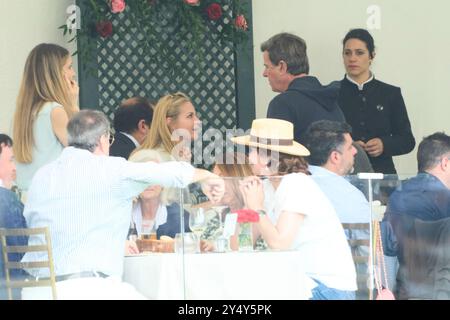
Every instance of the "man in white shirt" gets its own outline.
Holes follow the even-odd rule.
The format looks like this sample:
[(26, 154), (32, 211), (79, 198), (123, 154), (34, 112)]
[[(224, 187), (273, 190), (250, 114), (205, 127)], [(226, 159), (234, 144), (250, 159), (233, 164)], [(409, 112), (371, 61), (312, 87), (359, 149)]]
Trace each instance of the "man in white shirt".
[[(24, 213), (29, 227), (49, 227), (52, 241), (54, 266), (57, 278), (57, 294), (59, 299), (137, 299), (142, 297), (131, 285), (121, 282), (124, 260), (123, 251), (129, 226), (133, 198), (149, 186), (154, 184), (182, 188), (193, 182), (215, 177), (211, 172), (195, 169), (187, 162), (147, 163), (133, 163), (118, 157), (109, 157), (110, 137), (109, 121), (100, 111), (84, 110), (73, 116), (68, 125), (68, 145), (56, 160), (43, 167), (35, 174), (30, 187)], [(204, 184), (204, 191), (212, 201), (218, 201), (223, 194), (223, 181), (218, 179), (209, 179)], [(39, 289), (25, 288), (22, 293), (24, 299), (35, 298), (41, 299), (49, 297)], [(22, 262), (38, 260), (42, 253), (26, 253)], [(43, 239), (36, 237), (30, 237), (29, 244), (43, 244)], [(33, 276), (45, 277), (49, 275), (35, 270), (28, 270)]]

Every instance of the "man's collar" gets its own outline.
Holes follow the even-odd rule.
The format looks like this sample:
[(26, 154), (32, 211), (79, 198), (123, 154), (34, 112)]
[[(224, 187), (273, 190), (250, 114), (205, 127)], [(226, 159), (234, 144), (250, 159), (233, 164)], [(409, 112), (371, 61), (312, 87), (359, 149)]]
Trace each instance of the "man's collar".
[(339, 176), (339, 175), (332, 171), (326, 168), (320, 166), (310, 165), (309, 164), (308, 169), (311, 171), (312, 175), (331, 176)]
[(364, 82), (365, 83), (360, 84), (355, 81), (350, 77), (349, 77), (347, 73), (346, 76), (345, 76), (348, 81), (356, 85), (360, 91), (362, 91), (364, 87), (364, 85), (368, 83), (374, 79), (374, 75), (371, 71), (369, 79)]
[(131, 140), (132, 140), (136, 147), (139, 147), (140, 145), (140, 144), (131, 134), (124, 132), (120, 131), (120, 133), (126, 136)]

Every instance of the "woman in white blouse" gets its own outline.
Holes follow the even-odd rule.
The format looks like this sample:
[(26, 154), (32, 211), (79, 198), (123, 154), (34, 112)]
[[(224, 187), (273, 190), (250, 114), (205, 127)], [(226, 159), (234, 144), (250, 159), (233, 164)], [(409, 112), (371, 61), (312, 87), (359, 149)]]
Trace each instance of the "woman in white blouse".
[(356, 273), (350, 250), (341, 224), (333, 207), (321, 190), (309, 176), (308, 165), (304, 157), (309, 155), (309, 151), (303, 146), (293, 140), (293, 124), (285, 120), (273, 119), (258, 119), (253, 121), (250, 135), (232, 138), (234, 143), (250, 146), (250, 153), (249, 158), (255, 174), (259, 174), (258, 169), (263, 170), (265, 175), (281, 176), (279, 184), (275, 184), (274, 207), (272, 220), (268, 217), (264, 209), (264, 187), (261, 179), (257, 177), (251, 177), (244, 180), (241, 184), (241, 190), (244, 196), (247, 207), (258, 212), (260, 216), (259, 222), (255, 224), (256, 228), (271, 249), (286, 250), (298, 250), (302, 256), (302, 262), (305, 273), (317, 282), (317, 287), (312, 290), (313, 299), (354, 299), (356, 287)]

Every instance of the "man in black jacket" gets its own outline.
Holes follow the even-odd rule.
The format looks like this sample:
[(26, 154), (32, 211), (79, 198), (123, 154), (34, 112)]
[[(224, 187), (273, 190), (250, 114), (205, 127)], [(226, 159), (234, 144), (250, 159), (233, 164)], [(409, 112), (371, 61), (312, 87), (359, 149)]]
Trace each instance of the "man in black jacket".
[(153, 113), (153, 106), (147, 99), (140, 97), (135, 97), (123, 101), (121, 105), (116, 110), (113, 124), (115, 130), (114, 141), (110, 149), (110, 155), (121, 157), (127, 159), (133, 150), (141, 145), (147, 135), (152, 121)]
[(291, 121), (294, 125), (294, 139), (298, 142), (304, 144), (303, 137), (308, 126), (313, 122), (320, 120), (328, 120), (342, 122), (346, 121), (344, 116), (337, 103), (339, 88), (339, 84), (336, 82), (326, 86), (322, 86), (316, 77), (309, 75), (309, 64), (306, 49), (306, 44), (304, 40), (295, 35), (287, 33), (280, 33), (270, 38), (261, 45), (265, 68), (263, 76), (268, 78), (272, 90), (281, 93), (270, 102), (267, 113), (267, 118), (276, 118)]

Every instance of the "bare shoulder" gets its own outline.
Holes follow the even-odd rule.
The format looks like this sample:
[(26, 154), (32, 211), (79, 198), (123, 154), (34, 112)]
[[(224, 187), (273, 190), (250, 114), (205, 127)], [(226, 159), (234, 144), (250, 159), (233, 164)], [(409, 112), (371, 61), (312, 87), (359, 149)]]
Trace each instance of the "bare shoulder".
[(63, 107), (59, 106), (54, 108), (53, 108), (51, 112), (51, 117), (52, 123), (67, 123), (68, 121), (68, 116), (66, 112)]

